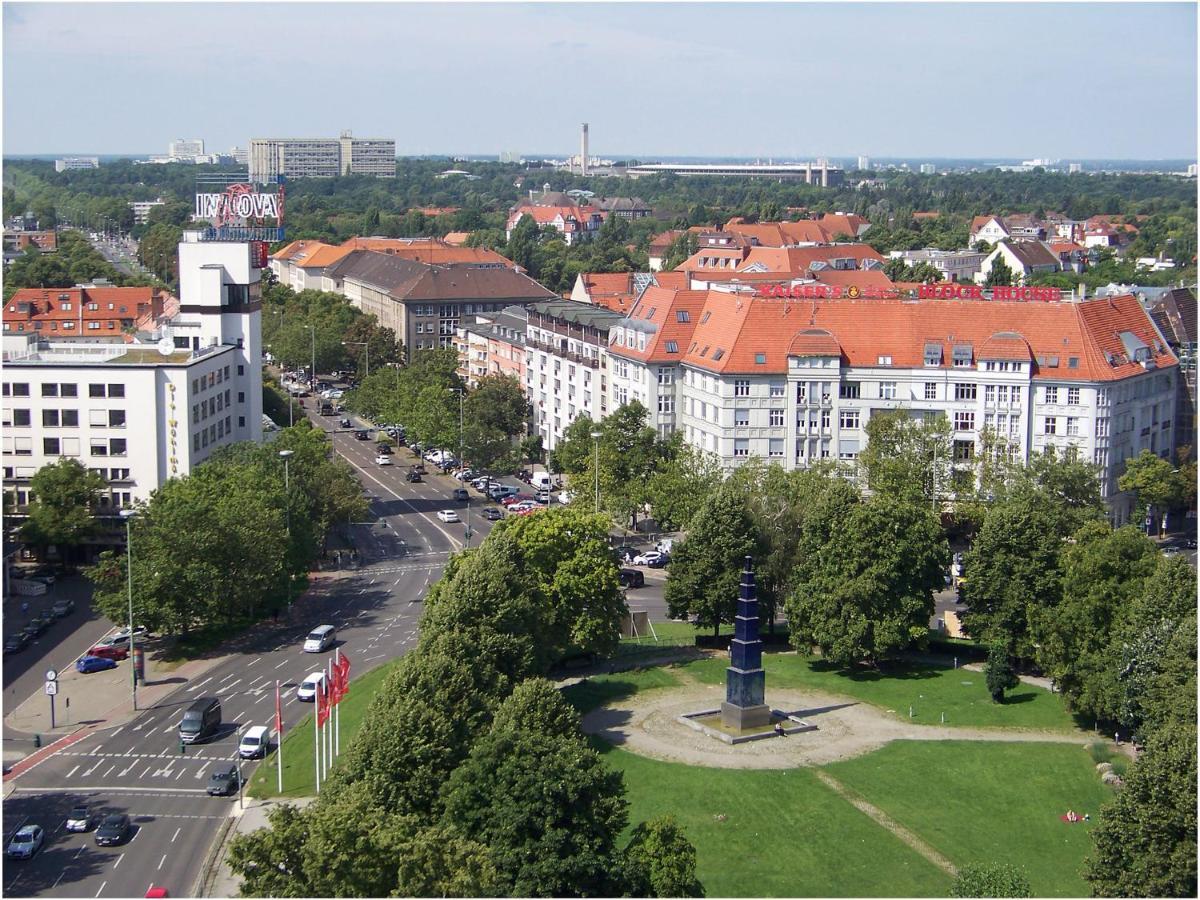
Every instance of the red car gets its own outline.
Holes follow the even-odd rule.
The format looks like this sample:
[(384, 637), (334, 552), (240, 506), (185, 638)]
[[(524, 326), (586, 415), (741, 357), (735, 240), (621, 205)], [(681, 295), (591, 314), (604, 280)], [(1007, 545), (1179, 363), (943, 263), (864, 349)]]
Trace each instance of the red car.
[(529, 500), (533, 500), (534, 498), (526, 494), (515, 494), (502, 498), (500, 501), (501, 504), (507, 507), (519, 502)]
[(87, 655), (118, 661), (126, 659), (129, 654), (128, 646), (110, 645), (97, 645), (89, 650)]

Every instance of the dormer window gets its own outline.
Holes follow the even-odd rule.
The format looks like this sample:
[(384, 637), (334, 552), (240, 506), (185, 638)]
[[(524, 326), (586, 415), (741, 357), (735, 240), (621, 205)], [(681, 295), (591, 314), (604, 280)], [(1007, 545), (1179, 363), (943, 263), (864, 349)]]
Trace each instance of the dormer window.
[(939, 367), (942, 363), (942, 358), (943, 352), (941, 343), (926, 343), (924, 347), (924, 366)]
[(973, 358), (973, 347), (969, 344), (955, 344), (953, 350), (953, 367), (971, 367)]
[(689, 311), (685, 310), (678, 310), (676, 315), (678, 323), (686, 323), (690, 321), (690, 315)]

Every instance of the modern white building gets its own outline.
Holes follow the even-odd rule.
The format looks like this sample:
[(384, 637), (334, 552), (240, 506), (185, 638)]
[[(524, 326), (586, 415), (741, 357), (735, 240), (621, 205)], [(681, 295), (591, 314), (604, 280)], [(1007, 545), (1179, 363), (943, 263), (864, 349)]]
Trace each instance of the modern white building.
[(194, 162), (199, 157), (205, 157), (204, 141), (200, 139), (186, 139), (180, 138), (169, 143), (168, 150), (168, 157), (174, 160)]
[(263, 440), (260, 314), (260, 275), (248, 242), (200, 242), (198, 233), (188, 231), (179, 247), (181, 304), (178, 316), (143, 343), (43, 342), (35, 335), (6, 335), (3, 339), (2, 407), (3, 411), (3, 490), (13, 496), (18, 515), (29, 499), (29, 481), (38, 469), (65, 456), (101, 473), (110, 487), (100, 507), (114, 510), (145, 498), (167, 479), (187, 474), (219, 448), (240, 441)]
[(60, 172), (68, 170), (87, 169), (95, 169), (99, 167), (99, 162), (98, 157), (64, 157), (55, 161), (55, 171)]
[(621, 314), (594, 305), (567, 300), (547, 300), (527, 304), (528, 322), (525, 343), (525, 375), (526, 395), (532, 407), (535, 433), (540, 434), (546, 451), (556, 449), (565, 429), (577, 416), (585, 415), (597, 421), (609, 414), (608, 375), (610, 369), (608, 349), (609, 329), (623, 318)]
[(251, 139), (249, 151), (249, 178), (256, 182), (269, 182), (280, 176), (291, 178), (314, 177), (331, 177), (360, 174), (378, 177), (395, 177), (396, 159), (394, 140), (378, 138), (354, 138), (349, 130), (337, 138)]
[(936, 173), (936, 166), (930, 163), (920, 164), (919, 168), (920, 174), (932, 175)]
[(152, 201), (129, 201), (128, 206), (133, 210), (134, 216), (134, 224), (147, 224), (149, 213), (153, 208), (164, 205), (165, 201), (160, 198)]
[(916, 266), (922, 263), (926, 263), (941, 271), (944, 280), (959, 282), (971, 282), (979, 271), (987, 254), (972, 250), (941, 250), (927, 249), (907, 251), (893, 251), (889, 253), (890, 258), (903, 259), (908, 266)]
[[(1021, 460), (1049, 448), (1099, 465), (1101, 490), (1115, 523), (1131, 521), (1135, 503), (1116, 486), (1126, 460), (1147, 449), (1169, 459), (1174, 449), (1177, 362), (1162, 334), (1132, 295), (1079, 302), (1031, 302), (980, 300), (879, 300), (789, 301), (756, 297), (737, 288), (708, 290), (703, 299), (650, 287), (624, 320), (611, 326), (608, 357), (613, 405), (635, 398), (650, 408), (660, 434), (678, 428), (689, 445), (711, 454), (728, 470), (755, 456), (793, 470), (828, 459), (853, 464), (867, 442), (866, 426), (873, 414), (901, 408), (916, 418), (944, 414), (952, 427), (952, 451), (956, 465), (969, 469), (983, 452), (1004, 453)], [(531, 348), (530, 399), (538, 382)]]

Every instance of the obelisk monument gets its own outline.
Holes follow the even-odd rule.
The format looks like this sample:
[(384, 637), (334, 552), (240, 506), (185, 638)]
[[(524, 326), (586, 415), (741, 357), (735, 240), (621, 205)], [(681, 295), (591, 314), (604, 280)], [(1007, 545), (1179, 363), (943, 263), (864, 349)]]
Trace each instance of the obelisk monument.
[(721, 707), (721, 722), (724, 727), (741, 731), (750, 728), (757, 728), (770, 724), (771, 710), (765, 703), (765, 673), (762, 667), (762, 645), (758, 630), (759, 618), (751, 556), (746, 556), (741, 582), (735, 623), (735, 631), (730, 651), (731, 663), (727, 670), (726, 698)]

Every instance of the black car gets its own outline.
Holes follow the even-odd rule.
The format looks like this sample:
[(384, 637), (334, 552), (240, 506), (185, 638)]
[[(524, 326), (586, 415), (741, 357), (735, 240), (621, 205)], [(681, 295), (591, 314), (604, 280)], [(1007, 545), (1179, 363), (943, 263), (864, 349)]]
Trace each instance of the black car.
[(349, 428), (353, 425), (351, 421), (348, 417), (344, 417), (339, 420), (339, 427)]
[(213, 770), (207, 788), (207, 793), (211, 796), (225, 796), (236, 792), (239, 787), (239, 779), (237, 767), (233, 765), (226, 765)]
[(421, 483), (423, 480), (422, 476), (420, 472), (410, 470), (405, 476), (405, 481), (412, 483)]
[(393, 453), (393, 450), (389, 442), (384, 441), (378, 441), (376, 446), (377, 453), (381, 455), (389, 455)]
[(368, 431), (364, 429), (359, 430), (355, 431), (355, 438), (360, 441), (365, 441), (369, 439), (369, 435)]
[(644, 575), (640, 570), (625, 568), (619, 569), (618, 579), (621, 586), (627, 588), (639, 588), (643, 587), (645, 583)]
[(48, 628), (48, 623), (44, 620), (42, 616), (38, 615), (29, 621), (23, 629), (25, 634), (31, 639), (39, 636)]
[(98, 846), (106, 846), (117, 845), (125, 841), (129, 834), (131, 823), (129, 815), (125, 814), (110, 814), (105, 816), (95, 834), (95, 840)]
[(8, 637), (5, 641), (4, 646), (4, 654), (16, 653), (25, 648), (29, 642), (30, 638), (25, 632), (16, 632)]
[(639, 552), (636, 548), (626, 545), (623, 545), (613, 548), (613, 552), (619, 561), (624, 562), (630, 562)]
[(488, 507), (483, 509), (482, 514), (484, 518), (490, 521), (496, 521), (503, 518), (503, 514), (497, 507)]

